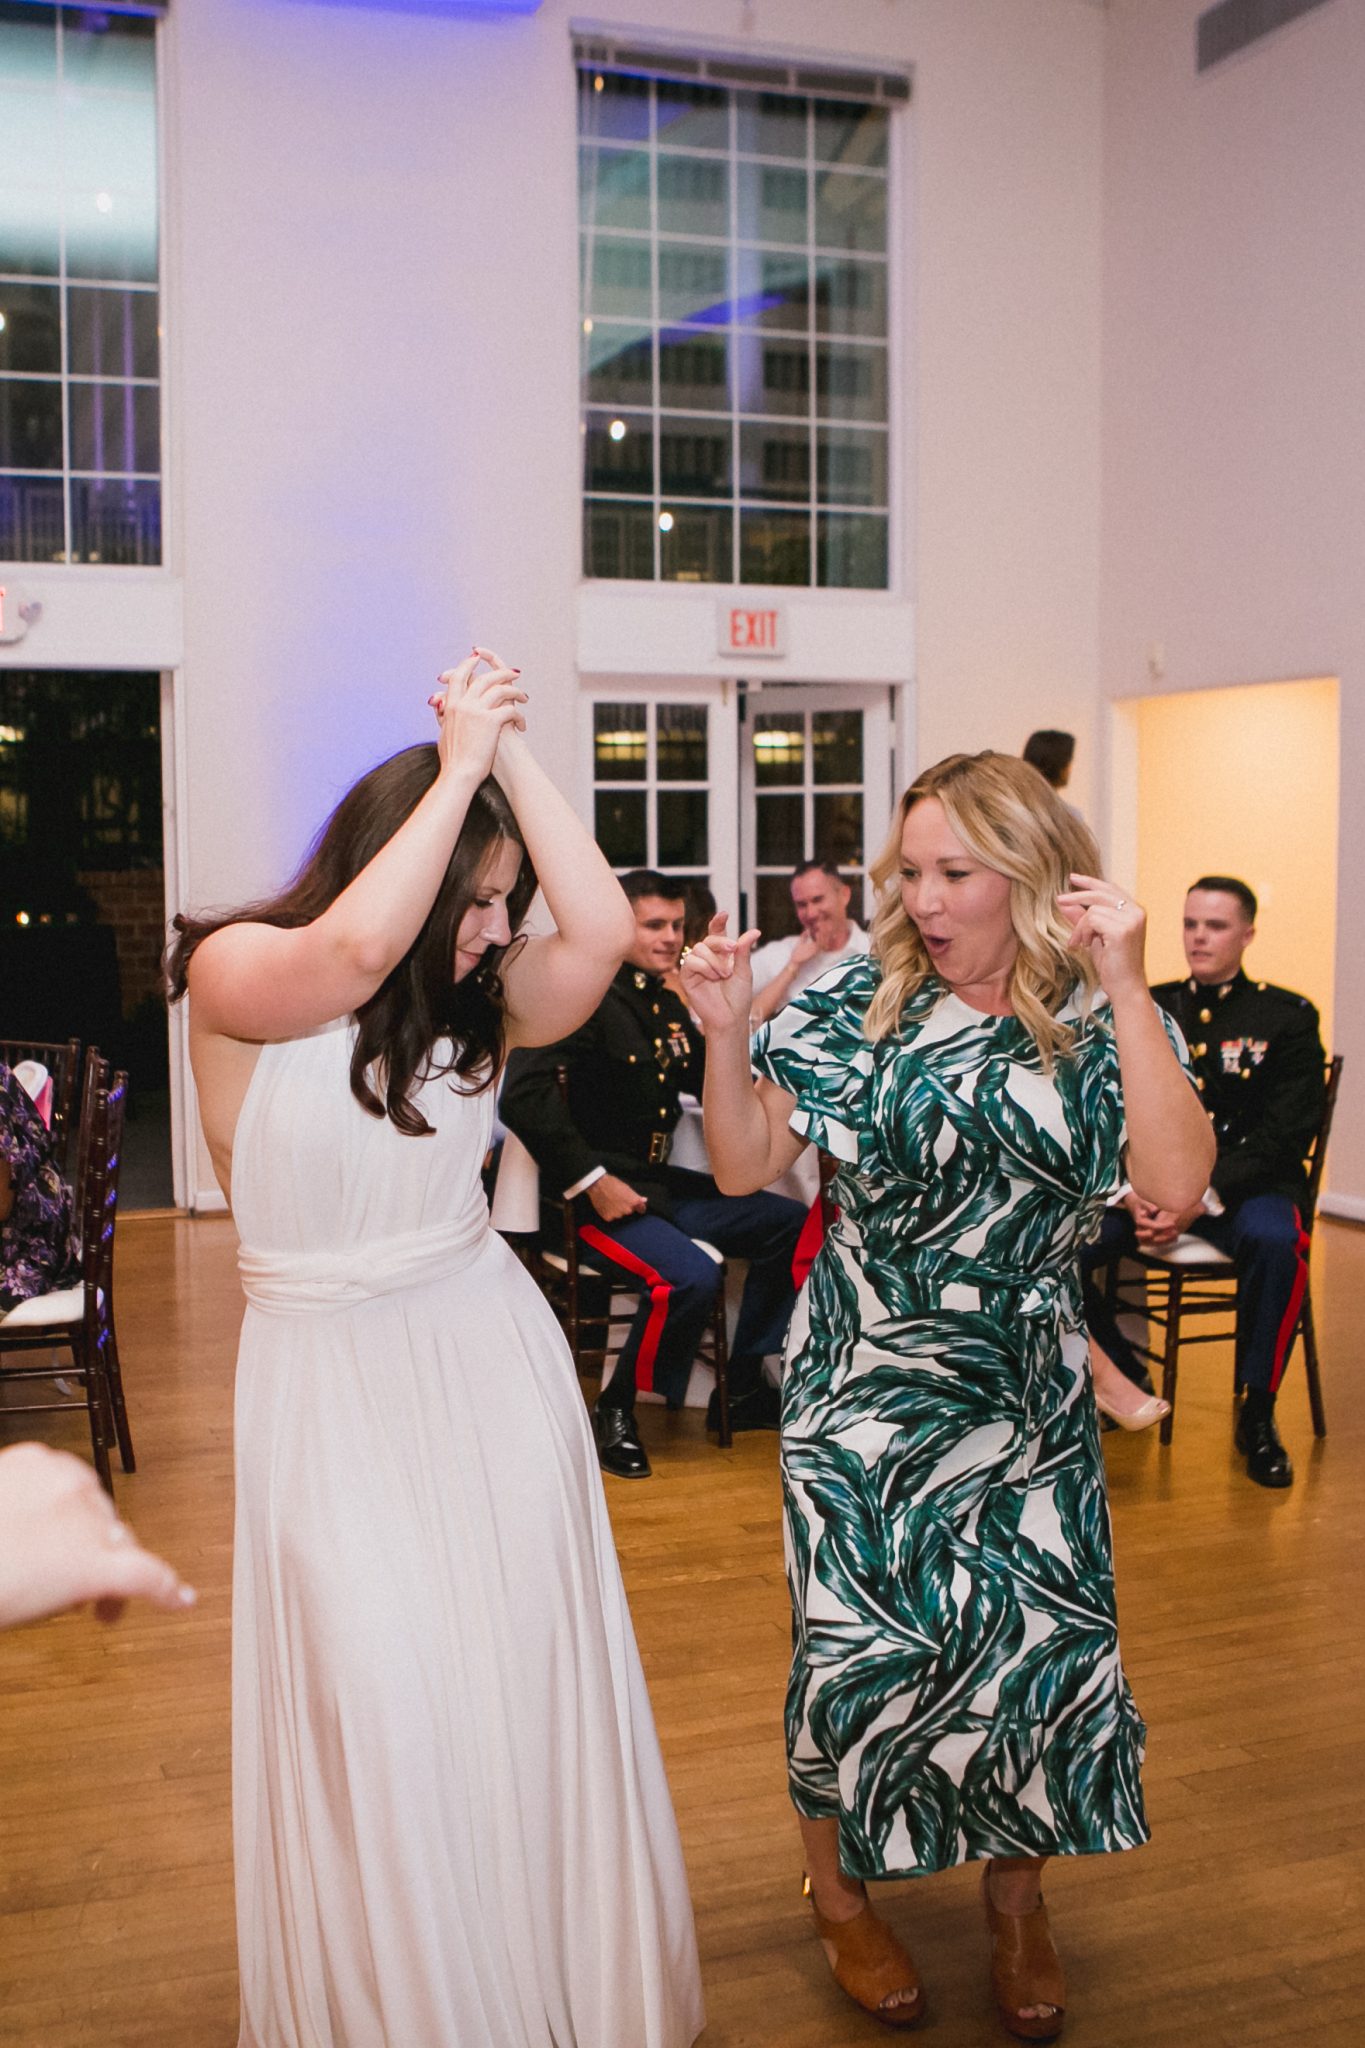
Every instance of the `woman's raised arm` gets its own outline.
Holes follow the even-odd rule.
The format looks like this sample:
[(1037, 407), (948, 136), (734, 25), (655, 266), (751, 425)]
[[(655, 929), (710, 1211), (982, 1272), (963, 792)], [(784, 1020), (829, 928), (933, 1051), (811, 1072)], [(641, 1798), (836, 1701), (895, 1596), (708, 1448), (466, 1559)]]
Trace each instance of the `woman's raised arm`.
[(250, 1042), (288, 1038), (355, 1010), (372, 996), (415, 941), (438, 893), (474, 793), (491, 770), (501, 737), (521, 723), (519, 706), (526, 701), (517, 671), (500, 666), (476, 675), (481, 658), (474, 654), (448, 677), (447, 712), (441, 723), (438, 777), (401, 826), (333, 903), (310, 923), (290, 930), (252, 922), (225, 925), (200, 942), (187, 970), (195, 1030)]

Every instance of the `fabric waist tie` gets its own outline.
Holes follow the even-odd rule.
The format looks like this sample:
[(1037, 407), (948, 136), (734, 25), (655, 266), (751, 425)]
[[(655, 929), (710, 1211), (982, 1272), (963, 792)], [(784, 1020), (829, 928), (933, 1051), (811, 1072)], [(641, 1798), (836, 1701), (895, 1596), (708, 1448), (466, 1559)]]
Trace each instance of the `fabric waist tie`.
[(474, 1262), (492, 1235), (485, 1213), (474, 1221), (368, 1240), (344, 1249), (313, 1252), (261, 1251), (243, 1244), (238, 1253), (239, 1272), (249, 1304), (267, 1313), (284, 1314), (349, 1310), (363, 1302), (455, 1274)]

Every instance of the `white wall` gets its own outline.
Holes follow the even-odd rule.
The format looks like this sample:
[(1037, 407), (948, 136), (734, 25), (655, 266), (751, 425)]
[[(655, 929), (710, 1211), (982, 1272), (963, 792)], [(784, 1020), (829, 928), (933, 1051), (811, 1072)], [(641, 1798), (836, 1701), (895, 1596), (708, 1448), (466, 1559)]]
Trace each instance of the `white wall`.
[[(176, 0), (165, 31), (168, 334), (174, 487), (169, 567), (183, 577), (187, 901), (239, 900), (281, 879), (340, 790), (374, 758), (424, 731), (426, 690), (476, 633), (522, 662), (532, 686), (533, 734), (550, 760), (573, 763), (578, 536), (575, 110), (569, 0), (550, 0), (532, 17), (488, 20), (403, 0)], [(1016, 748), (1033, 724), (1062, 724), (1081, 735), (1077, 793), (1085, 804), (1096, 750), (1100, 94), (1103, 12), (1082, 0), (691, 0), (686, 31), (718, 47), (871, 58), (915, 68), (902, 208), (908, 388), (901, 392), (907, 520), (898, 580), (918, 611), (904, 672), (917, 675), (918, 758), (990, 744)], [(626, 23), (659, 34), (678, 22), (673, 0), (635, 0)]]
[[(1342, 786), (1335, 1045), (1348, 1061), (1327, 1177), (1340, 1209), (1365, 1218), (1365, 809), (1353, 799), (1365, 776), (1365, 646), (1361, 538), (1365, 531), (1365, 385), (1360, 342), (1365, 330), (1365, 243), (1360, 230), (1365, 181), (1365, 7), (1335, 0), (1198, 79), (1193, 68), (1195, 0), (1111, 0), (1106, 14), (1101, 645), (1103, 689), (1112, 697), (1317, 674), (1340, 677)], [(1148, 678), (1151, 645), (1164, 649), (1165, 681)]]

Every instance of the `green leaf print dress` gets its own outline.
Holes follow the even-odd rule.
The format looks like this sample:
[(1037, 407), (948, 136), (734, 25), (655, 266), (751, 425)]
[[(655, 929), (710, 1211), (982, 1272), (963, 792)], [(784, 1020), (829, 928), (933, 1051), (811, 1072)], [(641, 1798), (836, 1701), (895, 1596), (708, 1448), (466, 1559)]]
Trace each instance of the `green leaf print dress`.
[(1098, 1019), (1081, 1024), (1073, 1053), (1045, 1075), (1032, 1037), (1019, 1021), (976, 1013), (932, 978), (908, 1004), (898, 1035), (872, 1045), (861, 1029), (881, 968), (863, 957), (829, 971), (757, 1033), (753, 1069), (797, 1099), (791, 1127), (839, 1160), (832, 1196), (839, 1212), (797, 1304), (788, 1344), (781, 1425), (787, 1568), (794, 1614), (794, 1650), (786, 1713), (791, 1792), (800, 1814), (839, 1818), (841, 1858), (849, 1874), (874, 1879), (914, 1875), (989, 1856), (1071, 1854), (1136, 1847), (1148, 1839), (1139, 1778), (1145, 1732), (1123, 1674), (1118, 1647), (1108, 1506), (1079, 1295), (1077, 1251), (1120, 1182), (1124, 1127), (1115, 1039)]

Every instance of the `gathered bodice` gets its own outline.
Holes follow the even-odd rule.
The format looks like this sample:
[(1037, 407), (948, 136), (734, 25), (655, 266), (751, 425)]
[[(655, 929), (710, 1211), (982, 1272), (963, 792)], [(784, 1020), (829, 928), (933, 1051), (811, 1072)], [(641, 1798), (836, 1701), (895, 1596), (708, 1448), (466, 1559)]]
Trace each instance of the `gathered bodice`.
[(487, 1206), (479, 1174), (492, 1130), (493, 1091), (470, 1094), (448, 1073), (424, 1080), (415, 1097), (433, 1135), (412, 1137), (363, 1109), (350, 1090), (349, 1067), (355, 1027), (348, 1018), (297, 1039), (263, 1046), (237, 1122), (232, 1169), (232, 1204), (241, 1239), (240, 1267), (249, 1296), (260, 1306), (336, 1307), (414, 1283), (467, 1262), (487, 1236)]

